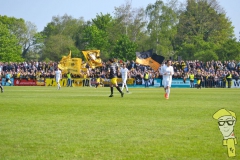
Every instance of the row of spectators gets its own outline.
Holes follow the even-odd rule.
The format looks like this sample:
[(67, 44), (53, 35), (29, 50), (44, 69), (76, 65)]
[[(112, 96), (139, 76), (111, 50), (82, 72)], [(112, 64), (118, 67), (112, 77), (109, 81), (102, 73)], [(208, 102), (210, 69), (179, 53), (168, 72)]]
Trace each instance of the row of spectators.
[[(204, 62), (196, 60), (192, 61), (186, 61), (180, 60), (182, 61), (173, 61), (172, 63), (174, 71), (173, 79), (178, 79), (182, 78), (185, 79), (189, 77), (190, 71), (195, 75), (200, 73), (203, 77), (204, 85), (207, 87), (220, 87), (221, 82), (226, 81), (226, 76), (230, 71), (233, 79), (238, 80), (240, 71), (240, 61), (238, 62), (234, 60), (221, 62), (222, 61), (212, 61)], [(24, 78), (28, 79), (45, 78), (55, 78), (55, 72), (54, 72), (57, 67), (58, 63), (50, 61), (51, 62), (36, 62), (32, 61), (30, 62), (24, 62), (16, 63), (12, 62), (8, 63), (4, 63), (0, 62), (0, 72), (1, 77), (5, 77), (7, 73), (11, 74), (13, 78)], [(158, 78), (162, 78), (158, 71), (153, 71), (150, 67), (138, 64), (133, 61), (127, 61), (128, 62), (124, 62), (129, 70), (129, 75), (128, 73), (129, 78), (141, 79), (146, 71), (149, 73), (149, 78), (151, 79)], [(73, 78), (93, 78), (100, 77), (104, 79), (108, 77), (108, 64), (105, 62), (103, 62), (103, 66), (99, 68), (92, 69), (86, 65), (86, 71), (82, 71), (79, 75), (72, 75)], [(121, 67), (122, 61), (117, 61), (119, 68)], [(119, 71), (118, 76), (121, 77), (120, 73)], [(67, 77), (64, 74), (63, 77)]]

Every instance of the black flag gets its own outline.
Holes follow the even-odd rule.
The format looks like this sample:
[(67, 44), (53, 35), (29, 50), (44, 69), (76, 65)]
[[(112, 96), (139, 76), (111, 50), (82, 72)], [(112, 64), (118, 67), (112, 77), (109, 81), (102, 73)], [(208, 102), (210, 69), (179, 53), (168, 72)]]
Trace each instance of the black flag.
[(156, 71), (160, 67), (162, 62), (164, 61), (164, 57), (156, 54), (157, 53), (153, 53), (153, 49), (150, 50), (142, 52), (136, 52), (136, 63), (138, 63), (144, 65), (150, 66), (152, 68)]

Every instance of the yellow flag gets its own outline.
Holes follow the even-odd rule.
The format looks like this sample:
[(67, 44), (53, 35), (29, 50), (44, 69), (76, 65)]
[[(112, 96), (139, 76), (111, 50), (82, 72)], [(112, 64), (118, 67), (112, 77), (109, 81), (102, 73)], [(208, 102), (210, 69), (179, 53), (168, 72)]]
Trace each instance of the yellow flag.
[(71, 72), (69, 73), (76, 74), (80, 74), (81, 70), (81, 66), (82, 60), (81, 58), (71, 58), (71, 50), (68, 56), (63, 56), (62, 59), (58, 65), (58, 66), (62, 71), (63, 75), (65, 73)]
[(82, 51), (83, 54), (86, 60), (90, 66), (90, 67), (94, 69), (94, 68), (99, 67), (103, 66), (102, 65), (102, 61), (100, 57), (100, 50), (89, 50), (85, 51)]
[(71, 60), (69, 60), (69, 63), (67, 68), (68, 72), (72, 73), (73, 74), (80, 74), (81, 70), (82, 59), (80, 58), (71, 58)]
[(68, 56), (63, 56), (61, 61), (65, 61), (66, 60), (71, 59), (71, 49)]

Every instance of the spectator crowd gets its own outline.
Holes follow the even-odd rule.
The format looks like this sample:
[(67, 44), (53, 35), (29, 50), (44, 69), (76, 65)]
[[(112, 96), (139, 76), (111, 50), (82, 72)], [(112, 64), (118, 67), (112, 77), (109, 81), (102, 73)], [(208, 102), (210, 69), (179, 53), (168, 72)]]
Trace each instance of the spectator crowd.
[[(232, 79), (238, 80), (240, 72), (240, 61), (231, 60), (227, 61), (213, 61), (204, 62), (196, 60), (186, 61), (182, 60), (180, 61), (172, 61), (172, 65), (174, 69), (173, 79), (183, 79), (184, 81), (189, 78), (190, 73), (196, 76), (201, 75), (202, 79), (202, 87), (210, 88), (219, 87), (223, 88), (226, 87), (226, 76), (231, 73)], [(58, 63), (50, 61), (51, 62), (45, 62), (31, 61), (29, 62), (14, 62), (6, 63), (0, 62), (0, 78), (5, 78), (7, 74), (11, 74), (12, 78), (26, 79), (49, 78), (55, 78), (55, 71), (57, 67)], [(140, 79), (143, 78), (144, 73), (147, 72), (149, 73), (149, 79), (161, 78), (163, 77), (159, 74), (159, 71), (154, 71), (148, 66), (146, 66), (135, 63), (135, 61), (128, 61), (124, 62), (118, 59), (116, 62), (120, 69), (122, 63), (125, 63), (129, 71), (128, 78)], [(103, 66), (98, 68), (93, 69), (86, 64), (86, 69), (82, 70), (80, 74), (76, 75), (72, 75), (72, 78), (96, 78), (100, 77), (104, 79), (108, 79), (108, 66), (107, 62), (103, 62)], [(121, 78), (120, 71), (118, 74), (119, 78)], [(65, 73), (62, 77), (66, 77)]]

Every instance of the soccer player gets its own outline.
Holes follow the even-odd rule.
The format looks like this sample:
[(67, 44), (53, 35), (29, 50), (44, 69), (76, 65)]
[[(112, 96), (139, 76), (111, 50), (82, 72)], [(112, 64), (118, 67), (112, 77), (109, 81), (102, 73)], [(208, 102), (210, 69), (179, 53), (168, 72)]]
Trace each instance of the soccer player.
[(10, 72), (7, 72), (6, 77), (6, 82), (7, 82), (11, 85), (12, 85), (11, 78), (12, 76)]
[(1, 93), (3, 93), (3, 91), (4, 91), (2, 86), (0, 82)]
[(99, 84), (100, 86), (101, 80), (100, 72), (97, 68), (96, 75), (96, 83), (95, 88), (98, 88)]
[(161, 72), (163, 76), (163, 84), (165, 92), (164, 97), (167, 99), (169, 99), (170, 91), (170, 89), (172, 81), (172, 76), (174, 73), (173, 67), (171, 66), (172, 62), (171, 60), (167, 60), (167, 64), (166, 65), (162, 67)]
[(117, 88), (117, 90), (121, 93), (121, 97), (123, 97), (124, 94), (120, 89), (117, 83), (117, 66), (118, 65), (114, 64), (114, 59), (109, 59), (108, 64), (109, 62), (109, 66), (110, 65), (108, 70), (109, 74), (110, 84), (111, 95), (108, 97), (113, 97), (113, 86)]
[[(2, 85), (1, 84), (1, 80), (0, 83), (1, 92), (2, 94), (4, 90), (3, 89)], [(1, 71), (0, 73), (0, 80), (1, 78)]]
[(164, 72), (163, 74), (164, 69), (166, 66), (166, 62), (163, 62), (161, 67), (159, 68), (159, 72), (161, 76), (162, 74), (162, 85), (160, 85), (164, 87), (164, 92), (166, 92), (166, 90), (164, 86), (165, 82), (165, 77), (163, 76)]
[(57, 89), (60, 90), (61, 87), (59, 82), (60, 80), (61, 78), (62, 80), (62, 74), (61, 69), (60, 71), (58, 67), (57, 70), (55, 72), (55, 77), (57, 85)]
[(127, 83), (127, 78), (129, 70), (127, 69), (125, 64), (123, 63), (122, 67), (120, 71), (122, 78), (122, 86), (121, 90), (122, 92), (125, 85), (127, 93), (129, 92), (128, 89), (128, 87), (126, 81)]

